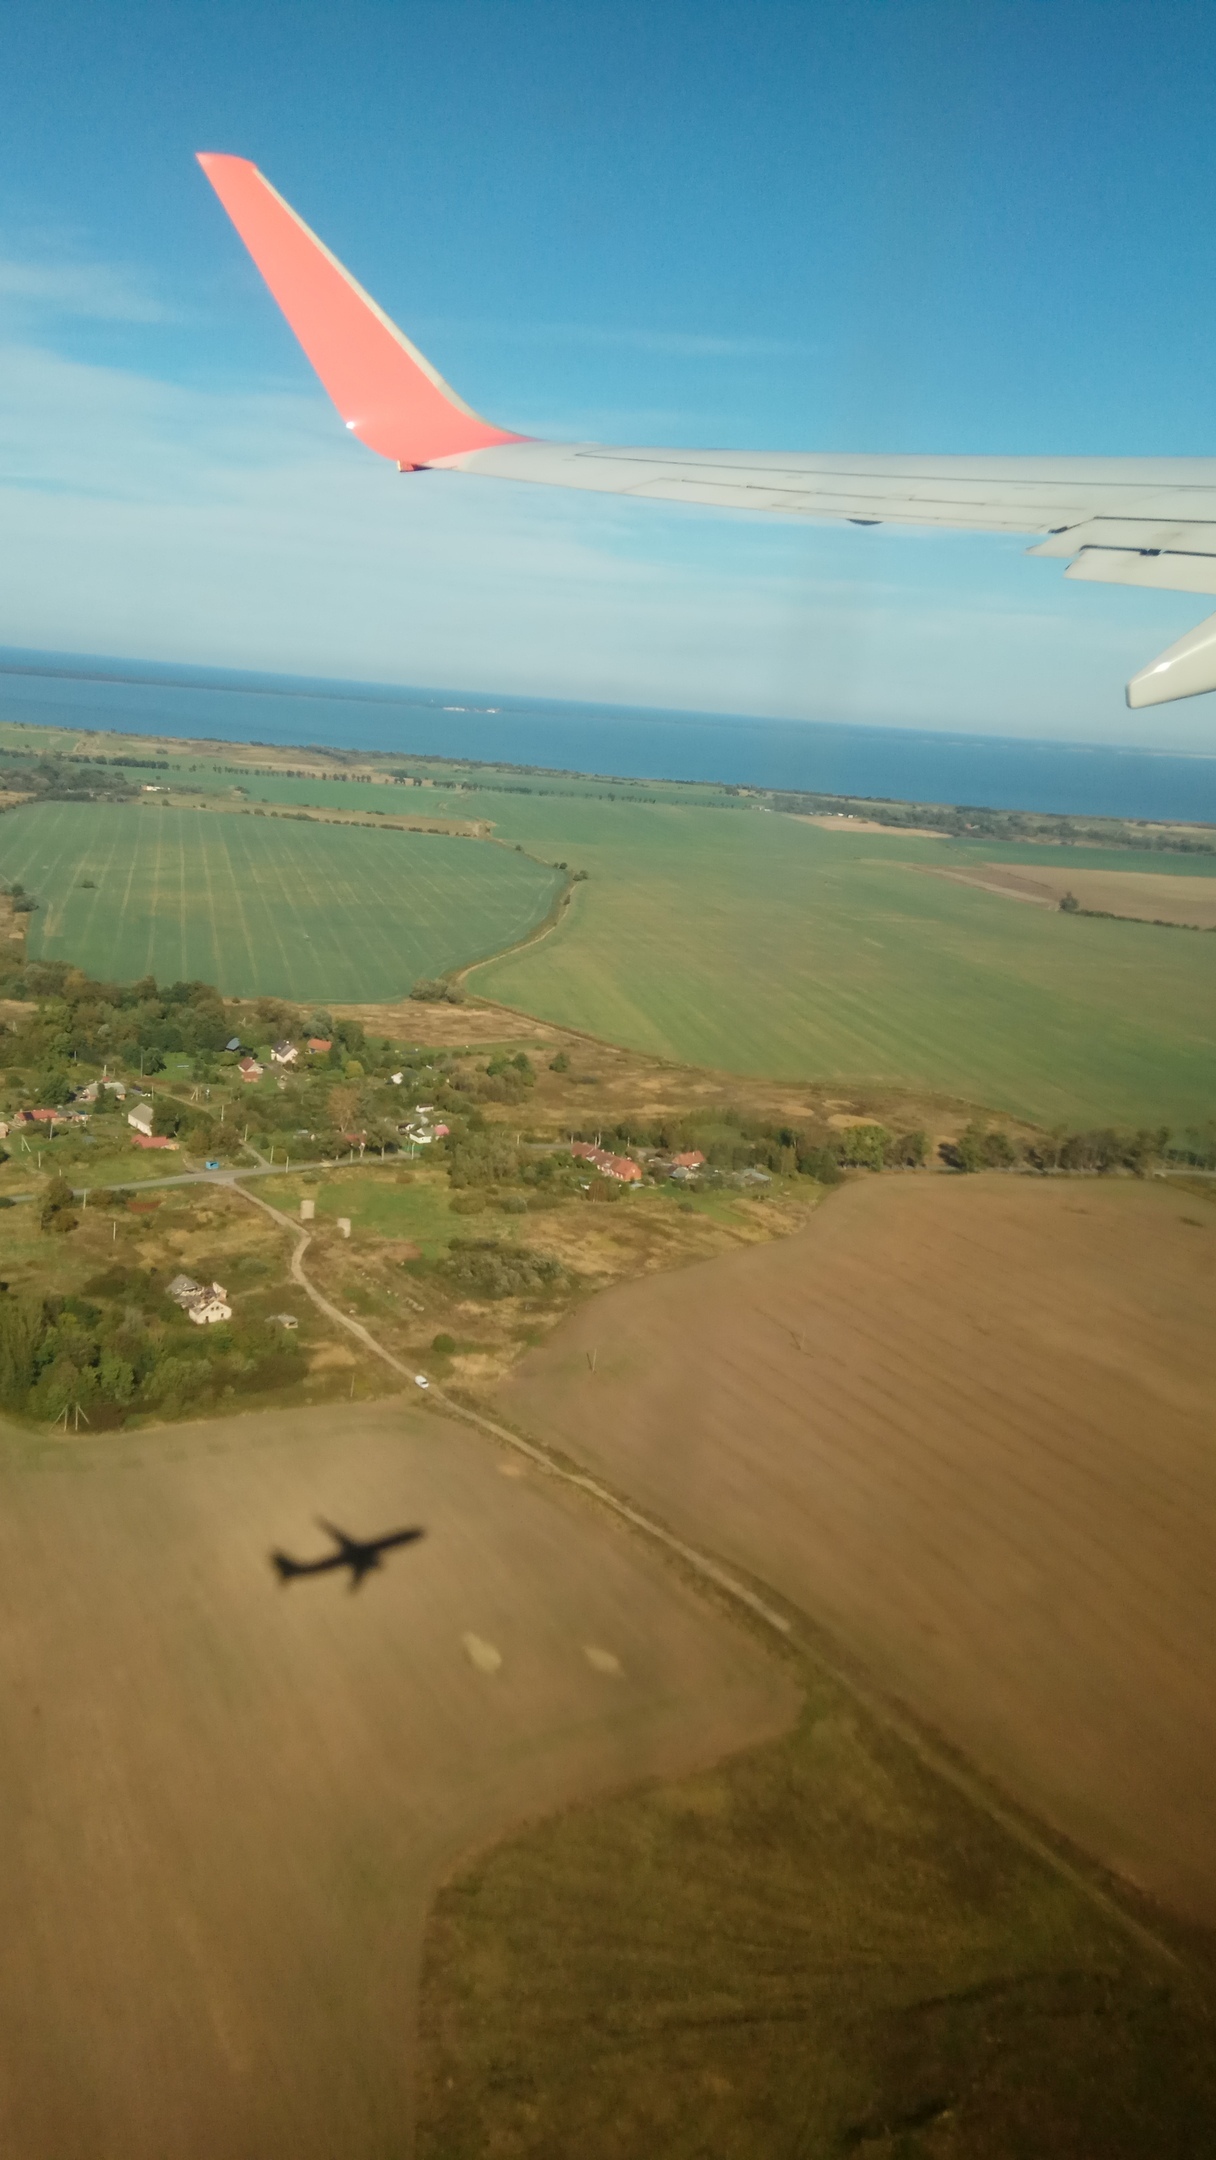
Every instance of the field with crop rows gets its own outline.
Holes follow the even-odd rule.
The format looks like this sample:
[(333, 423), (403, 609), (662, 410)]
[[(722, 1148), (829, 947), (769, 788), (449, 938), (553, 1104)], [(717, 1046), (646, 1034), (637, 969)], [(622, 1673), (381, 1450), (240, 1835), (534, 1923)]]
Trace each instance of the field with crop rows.
[[(996, 860), (1201, 877), (1206, 863), (1197, 858), (836, 832), (754, 809), (716, 810), (499, 797), (498, 831), (589, 870), (557, 935), (477, 970), (471, 988), (540, 1017), (683, 1062), (772, 1077), (879, 1081), (946, 1092), (1048, 1123), (1159, 1122), (1184, 1126), (1211, 1116), (1216, 1027), (1216, 935), (1070, 915), (925, 872)], [(463, 815), (485, 814), (486, 797), (462, 795)]]
[(419, 976), (432, 976), (509, 944), (544, 919), (562, 879), (515, 851), (468, 839), (150, 806), (48, 802), (11, 811), (0, 825), (0, 876), (21, 882), (40, 904), (29, 925), (30, 956), (72, 961), (103, 979), (208, 979), (230, 995), (275, 994), (307, 1002), (401, 998)]

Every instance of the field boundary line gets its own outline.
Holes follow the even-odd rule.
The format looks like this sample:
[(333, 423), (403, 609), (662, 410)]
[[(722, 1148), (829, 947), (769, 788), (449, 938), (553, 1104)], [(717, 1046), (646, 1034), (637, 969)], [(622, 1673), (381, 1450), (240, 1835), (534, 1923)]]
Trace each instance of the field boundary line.
[[(945, 1743), (928, 1735), (913, 1715), (823, 1648), (821, 1627), (812, 1616), (794, 1608), (813, 1638), (804, 1641), (791, 1621), (710, 1556), (693, 1547), (588, 1474), (558, 1462), (545, 1449), (430, 1383), (426, 1399), (520, 1454), (544, 1474), (583, 1493), (683, 1562), (694, 1573), (748, 1612), (832, 1679), (881, 1727), (896, 1734), (932, 1773), (943, 1779), (1017, 1843), (1057, 1875), (1120, 1930), (1155, 1957), (1185, 1971), (1187, 1963), (1178, 1951), (1134, 1915), (1091, 1873), (1070, 1858), (1015, 1807), (997, 1797), (982, 1774), (966, 1766)], [(290, 1273), (316, 1307), (408, 1381), (418, 1377), (353, 1318), (342, 1313), (309, 1281), (302, 1263), (312, 1235), (247, 1187), (232, 1187), (296, 1237)]]

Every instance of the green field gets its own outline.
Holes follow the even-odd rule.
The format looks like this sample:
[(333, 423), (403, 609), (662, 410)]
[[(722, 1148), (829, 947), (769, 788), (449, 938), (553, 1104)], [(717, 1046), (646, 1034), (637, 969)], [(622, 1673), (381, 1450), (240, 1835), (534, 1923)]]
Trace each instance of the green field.
[[(918, 873), (916, 865), (961, 867), (985, 859), (1211, 874), (1207, 859), (842, 833), (753, 809), (707, 810), (521, 798), (497, 801), (500, 832), (590, 871), (556, 934), (477, 970), (470, 987), (505, 1004), (666, 1057), (749, 1074), (921, 1086), (1047, 1122), (1195, 1122), (1216, 1110), (1216, 935), (1065, 915)], [(479, 812), (487, 799), (466, 795), (464, 804)]]
[(808, 1707), (795, 1734), (681, 1783), (652, 1784), (532, 1826), (466, 1865), (441, 1891), (429, 1919), (423, 1981), (418, 2160), (635, 2160), (848, 2160), (1182, 2160), (1212, 2146), (1216, 2093), (1207, 2003), (1188, 1976), (1121, 1935), (1115, 1923), (865, 1715), (839, 1686), (808, 1668)]
[[(1061, 914), (919, 873), (987, 860), (1198, 876), (1216, 875), (1216, 857), (830, 831), (723, 796), (698, 800), (659, 788), (657, 800), (523, 774), (513, 783), (409, 793), (368, 784), (249, 774), (245, 789), (269, 802), (490, 819), (505, 848), (455, 838), (149, 806), (42, 803), (5, 816), (0, 875), (19, 879), (39, 898), (28, 949), (116, 977), (203, 977), (232, 994), (275, 993), (315, 1003), (396, 998), (417, 978), (489, 955), (472, 987), (510, 1006), (652, 1054), (747, 1075), (928, 1089), (1048, 1123), (1202, 1123), (1216, 1110), (1216, 936)], [(546, 916), (559, 880), (514, 847), (588, 871), (559, 930), (523, 951), (505, 952)], [(189, 765), (192, 784), (231, 785), (225, 774)]]
[(46, 802), (8, 812), (0, 826), (0, 876), (21, 882), (40, 902), (27, 936), (30, 957), (70, 960), (102, 979), (203, 979), (234, 996), (277, 994), (307, 1003), (390, 999), (403, 996), (418, 977), (438, 974), (518, 940), (547, 915), (562, 877), (511, 850), (469, 839), (137, 805)]

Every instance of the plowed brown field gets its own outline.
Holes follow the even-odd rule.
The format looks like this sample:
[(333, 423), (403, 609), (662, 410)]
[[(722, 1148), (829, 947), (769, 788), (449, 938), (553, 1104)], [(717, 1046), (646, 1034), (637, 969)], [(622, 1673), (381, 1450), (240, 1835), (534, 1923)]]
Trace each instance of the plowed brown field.
[(796, 1237), (607, 1293), (570, 1318), (502, 1392), (506, 1412), (606, 1476), (680, 1532), (755, 1573), (836, 1632), (881, 1680), (1030, 1807), (1128, 1879), (1207, 1926), (1216, 1915), (1216, 1210), (1163, 1184), (987, 1177), (878, 1179), (850, 1184)]
[[(459, 1853), (571, 1798), (705, 1762), (788, 1724), (799, 1700), (786, 1676), (624, 1533), (527, 1476), (502, 1477), (495, 1450), (450, 1423), (391, 1403), (52, 1443), (5, 1431), (0, 1441), (0, 2151), (9, 2160), (321, 2160), (408, 2152), (417, 1965), (423, 1916), (440, 1874)], [(323, 1553), (317, 1513), (364, 1537), (419, 1522), (426, 1541), (398, 1553), (353, 1597), (334, 1575), (277, 1586), (267, 1548)]]

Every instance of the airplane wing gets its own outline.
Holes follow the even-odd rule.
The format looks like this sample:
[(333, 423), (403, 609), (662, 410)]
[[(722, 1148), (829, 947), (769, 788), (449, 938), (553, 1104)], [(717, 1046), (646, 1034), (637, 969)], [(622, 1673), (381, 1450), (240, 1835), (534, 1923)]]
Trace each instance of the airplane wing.
[(359, 1541), (353, 1539), (346, 1533), (322, 1518), (316, 1518), (317, 1524), (334, 1542), (340, 1549), (343, 1559), (351, 1559), (361, 1550)]
[[(1042, 535), (1029, 552), (1064, 561), (1066, 575), (1080, 580), (1216, 595), (1216, 458), (1027, 458), (742, 452), (542, 442), (495, 427), (468, 407), (247, 159), (200, 152), (200, 163), (350, 432), (406, 472), (438, 468), (602, 493), (767, 515)], [(1128, 704), (1137, 708), (1216, 689), (1216, 615), (1185, 636), (1128, 682)]]

